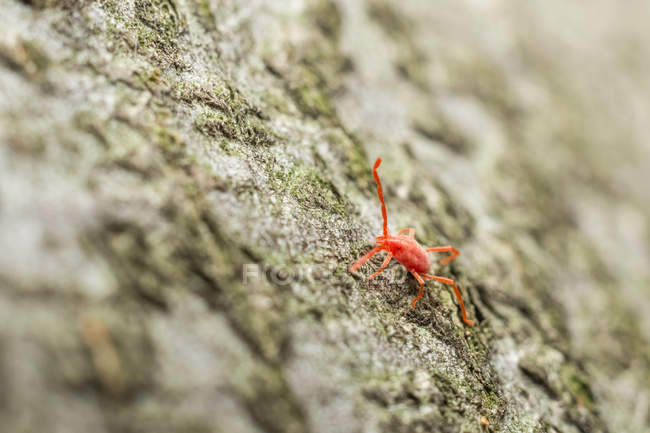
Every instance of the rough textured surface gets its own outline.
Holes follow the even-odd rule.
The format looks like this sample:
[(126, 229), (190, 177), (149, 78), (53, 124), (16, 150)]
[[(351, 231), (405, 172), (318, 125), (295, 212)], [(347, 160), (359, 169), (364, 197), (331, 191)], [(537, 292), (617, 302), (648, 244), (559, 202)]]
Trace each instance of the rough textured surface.
[[(650, 190), (649, 186), (650, 36), (646, 2), (594, 1), (589, 7), (564, 1), (336, 1), (132, 0), (128, 1), (5, 0), (0, 15), (0, 279), (0, 424), (3, 430), (19, 432), (479, 432), (650, 432)], [(464, 254), (452, 264), (432, 271), (457, 279), (477, 327), (463, 327), (452, 292), (433, 283), (415, 310), (408, 308), (418, 286), (396, 263), (371, 283), (347, 273), (347, 266), (370, 248), (382, 224), (370, 168), (377, 155), (385, 159), (381, 168), (392, 231), (413, 226), (422, 245), (454, 244)]]

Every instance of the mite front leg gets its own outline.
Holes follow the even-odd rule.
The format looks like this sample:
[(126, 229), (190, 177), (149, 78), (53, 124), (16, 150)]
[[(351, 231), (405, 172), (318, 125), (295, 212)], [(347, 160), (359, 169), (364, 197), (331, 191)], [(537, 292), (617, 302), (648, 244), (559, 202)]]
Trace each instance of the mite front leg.
[(383, 247), (381, 246), (377, 246), (370, 251), (365, 255), (356, 261), (349, 269), (350, 272), (354, 272), (374, 255), (383, 249)]
[(429, 248), (424, 251), (429, 252), (447, 252), (451, 251), (452, 255), (448, 257), (447, 257), (441, 261), (441, 264), (444, 265), (448, 263), (460, 255), (460, 252), (451, 246), (440, 246), (442, 247), (437, 247)]
[(393, 255), (392, 253), (388, 253), (384, 261), (378, 270), (373, 274), (366, 279), (370, 280), (375, 277), (380, 274), (389, 263)]
[(452, 286), (456, 296), (460, 304), (462, 315), (463, 320), (467, 325), (471, 326), (473, 325), (473, 321), (467, 319), (466, 312), (462, 297), (455, 283), (452, 279), (424, 274), (423, 273), (422, 277), (430, 280), (435, 280)]
[(416, 231), (412, 228), (406, 228), (404, 229), (403, 229), (398, 232), (398, 236), (403, 235), (401, 234), (409, 232), (408, 233), (407, 237), (411, 239), (414, 239), (414, 231)]
[(423, 297), (423, 291), (424, 281), (417, 272), (413, 271), (410, 271), (411, 273), (416, 279), (420, 284), (418, 296), (412, 300), (412, 308), (415, 308), (415, 303)]

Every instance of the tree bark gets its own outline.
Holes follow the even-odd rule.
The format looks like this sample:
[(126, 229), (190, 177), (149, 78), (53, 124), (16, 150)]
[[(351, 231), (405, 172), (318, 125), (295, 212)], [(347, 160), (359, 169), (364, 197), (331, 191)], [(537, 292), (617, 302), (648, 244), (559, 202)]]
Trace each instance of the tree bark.
[[(624, 7), (610, 0), (596, 3), (591, 16), (559, 0), (524, 2), (333, 1), (134, 0), (128, 1), (6, 0), (0, 15), (0, 312), (0, 426), (7, 432), (440, 432), (649, 432), (650, 370), (650, 268), (650, 204), (647, 114), (650, 110), (650, 36), (640, 0)], [(464, 325), (451, 287), (427, 280), (424, 297), (411, 309), (419, 284), (394, 260), (378, 278), (366, 280), (385, 258), (380, 253), (353, 275), (347, 267), (373, 247), (383, 225), (371, 167), (378, 156), (391, 233), (410, 226), (422, 246), (454, 245), (462, 255), (444, 267), (433, 253), (431, 273), (456, 280), (474, 327)]]

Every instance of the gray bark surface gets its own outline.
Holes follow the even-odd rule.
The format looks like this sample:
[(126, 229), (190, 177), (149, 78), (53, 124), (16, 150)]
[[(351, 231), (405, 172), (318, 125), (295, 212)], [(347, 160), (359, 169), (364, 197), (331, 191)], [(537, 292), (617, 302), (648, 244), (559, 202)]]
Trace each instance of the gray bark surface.
[[(3, 0), (0, 4), (0, 393), (0, 430), (8, 432), (221, 432), (225, 433), (444, 432), (650, 432), (650, 131), (650, 35), (647, 2), (599, 0), (586, 5), (557, 0), (517, 2), (481, 1), (296, 0), (288, 1), (182, 0)], [(380, 254), (352, 276), (347, 267), (372, 247), (383, 223), (370, 167), (378, 156), (384, 161), (380, 169), (391, 232), (412, 226), (422, 246), (454, 245), (463, 255), (444, 267), (432, 256), (432, 273), (457, 280), (474, 326), (464, 326), (453, 291), (429, 281), (423, 299), (411, 309), (419, 284), (395, 261), (377, 279), (365, 280), (384, 260)]]

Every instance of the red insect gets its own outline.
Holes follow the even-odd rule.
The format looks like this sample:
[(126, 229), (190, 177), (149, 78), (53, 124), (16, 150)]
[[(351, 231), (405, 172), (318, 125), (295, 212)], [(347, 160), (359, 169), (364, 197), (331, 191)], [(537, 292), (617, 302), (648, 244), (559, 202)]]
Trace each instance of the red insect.
[(367, 261), (377, 253), (383, 250), (388, 253), (384, 261), (378, 270), (367, 279), (369, 280), (380, 274), (386, 268), (392, 257), (400, 263), (413, 275), (420, 284), (418, 296), (412, 300), (412, 308), (414, 308), (417, 301), (422, 298), (423, 294), (424, 279), (438, 281), (452, 286), (461, 308), (463, 320), (467, 325), (473, 325), (472, 321), (467, 319), (465, 307), (460, 292), (452, 279), (437, 276), (427, 275), (430, 265), (429, 259), (427, 255), (428, 252), (449, 252), (453, 254), (440, 261), (442, 265), (447, 264), (461, 253), (451, 246), (443, 246), (424, 249), (414, 238), (414, 228), (404, 229), (398, 232), (397, 236), (391, 236), (388, 231), (386, 207), (384, 202), (381, 184), (376, 170), (381, 165), (381, 158), (377, 158), (373, 170), (373, 175), (377, 185), (378, 195), (382, 206), (383, 224), (383, 236), (376, 237), (377, 246), (359, 259), (349, 268), (350, 272), (354, 272)]

